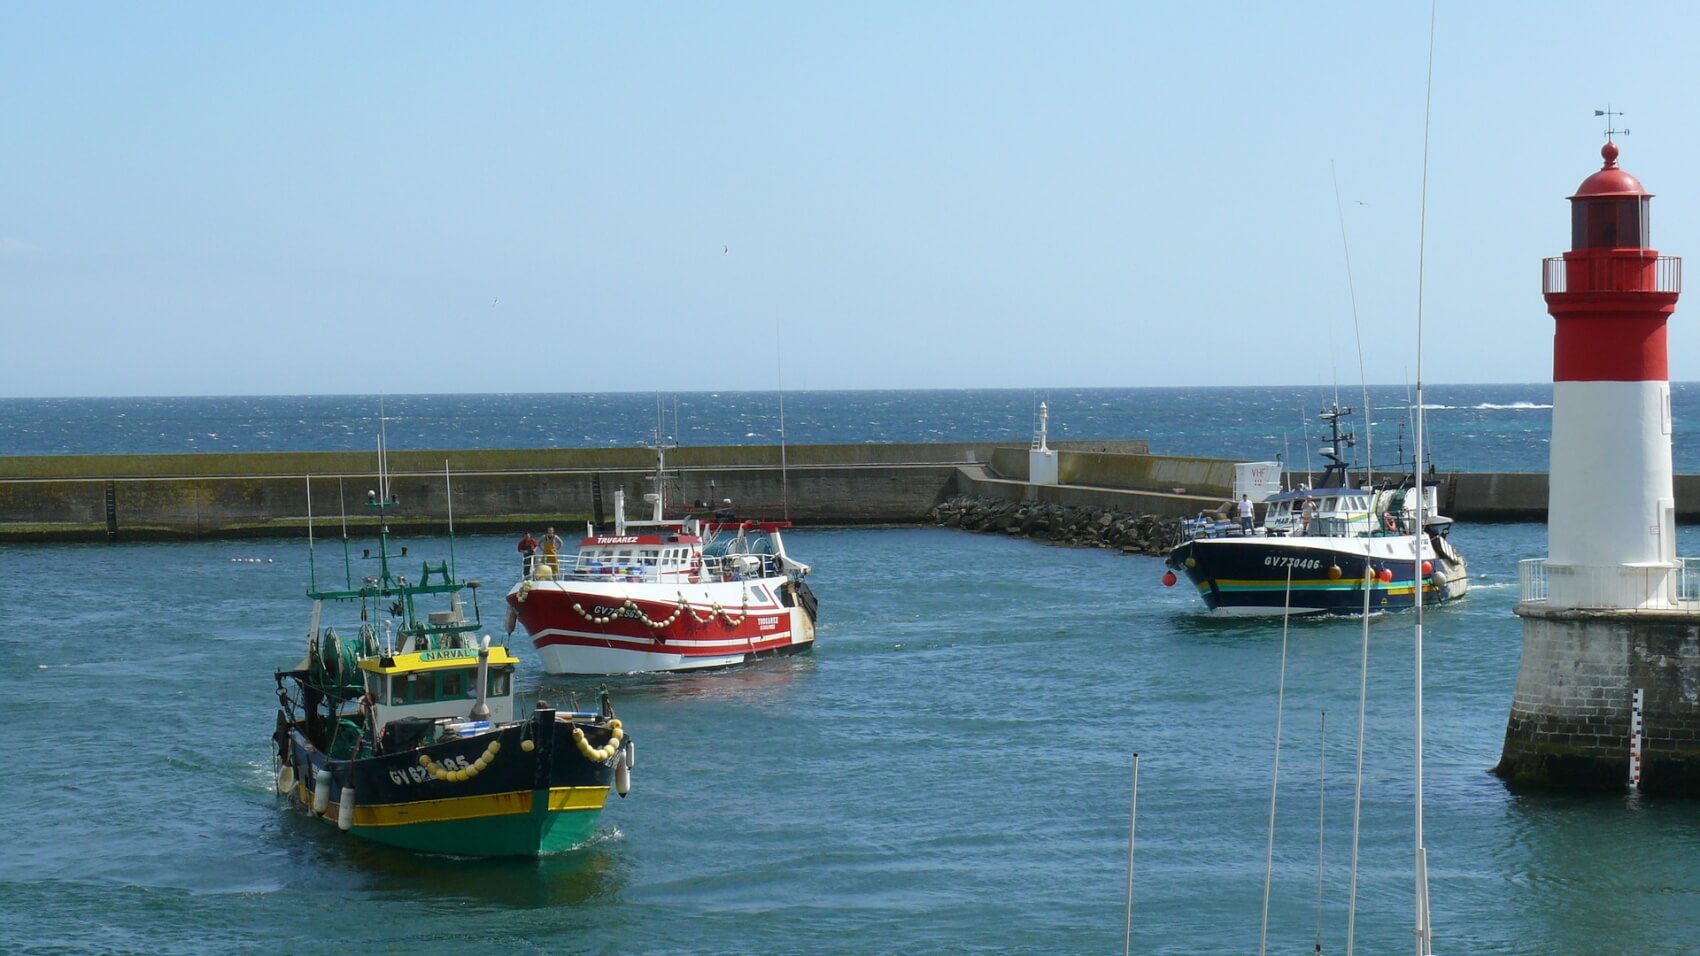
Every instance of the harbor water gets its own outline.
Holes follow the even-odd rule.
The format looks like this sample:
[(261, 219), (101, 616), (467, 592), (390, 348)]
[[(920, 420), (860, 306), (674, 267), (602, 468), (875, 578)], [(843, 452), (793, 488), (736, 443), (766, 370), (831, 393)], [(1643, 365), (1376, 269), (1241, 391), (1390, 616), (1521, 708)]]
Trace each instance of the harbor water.
[[(1135, 953), (1255, 952), (1258, 942), (1282, 638), (1279, 622), (1215, 622), (1185, 588), (1162, 588), (1160, 560), (934, 529), (799, 530), (787, 536), (823, 602), (815, 652), (720, 673), (613, 678), (610, 690), (640, 750), (632, 797), (612, 800), (590, 844), (543, 860), (475, 861), (402, 853), (360, 844), (283, 806), (272, 792), (273, 672), (301, 659), (307, 626), (305, 542), (283, 540), (6, 546), (0, 692), (8, 717), (0, 779), (0, 943), (5, 952), (1087, 953), (1120, 951), (1124, 915), (1131, 753), (1142, 754), (1132, 916)], [(1515, 561), (1546, 552), (1542, 525), (1462, 525), (1453, 538), (1472, 563), (1471, 596), (1426, 614), (1427, 826), (1437, 952), (1700, 953), (1700, 817), (1691, 801), (1512, 794), (1486, 771), (1497, 761), (1520, 650)], [(1027, 440), (1041, 399), (1058, 438), (1147, 437), (1156, 452), (1302, 462), (1326, 389), (1208, 388), (797, 393), (785, 396), (789, 442)], [(1271, 911), (1271, 952), (1313, 951), (1320, 841), (1323, 951), (1345, 952), (1361, 624), (1295, 620), (1290, 631)], [(0, 455), (371, 448), (376, 398), (0, 399)], [(727, 392), (678, 395), (388, 396), (391, 448), (636, 445), (653, 437), (658, 408), (685, 444), (771, 444), (780, 437), (777, 394)], [(1413, 907), (1412, 614), (1372, 618), (1358, 876), (1357, 951), (1407, 952)], [(1429, 451), (1442, 470), (1544, 471), (1551, 386), (1430, 386)], [(460, 537), (459, 572), (484, 581), (480, 602), (493, 625), (516, 567), (515, 537)], [(543, 676), (522, 636), (522, 693), (559, 703), (589, 700), (597, 682)], [(1395, 458), (1406, 389), (1371, 389), (1377, 462)], [(1673, 386), (1677, 470), (1700, 473), (1700, 449), (1684, 425), (1700, 415), (1700, 388)], [(431, 561), (447, 555), (446, 540), (403, 541)], [(1681, 553), (1700, 554), (1700, 528), (1682, 528)]]
[[(457, 860), (365, 846), (282, 805), (272, 792), (273, 671), (301, 658), (307, 627), (305, 542), (271, 540), (8, 547), (0, 694), (8, 715), (0, 789), (0, 940), (6, 953), (838, 953), (1111, 953), (1122, 947), (1132, 752), (1141, 753), (1132, 921), (1135, 953), (1248, 953), (1258, 946), (1282, 633), (1281, 624), (1206, 620), (1196, 595), (1160, 586), (1161, 560), (938, 529), (797, 530), (786, 539), (814, 567), (823, 620), (815, 652), (719, 673), (613, 678), (609, 689), (639, 748), (632, 796), (611, 801), (590, 844), (539, 860)], [(1700, 953), (1700, 817), (1693, 802), (1617, 796), (1514, 796), (1487, 772), (1498, 757), (1520, 649), (1515, 560), (1546, 550), (1540, 525), (1463, 525), (1454, 534), (1476, 577), (1468, 599), (1426, 612), (1426, 809), (1436, 951), (1478, 953)], [(1296, 620), (1290, 627), (1270, 924), (1271, 952), (1313, 951), (1320, 835), (1323, 951), (1345, 952), (1361, 623)], [(1361, 953), (1407, 953), (1412, 922), (1412, 622), (1411, 612), (1371, 619), (1356, 942)], [(460, 573), (484, 581), (479, 603), (493, 626), (517, 562), (512, 538), (463, 536), (455, 544)], [(595, 681), (542, 676), (528, 642), (516, 640), (526, 697), (589, 701)], [(411, 539), (411, 554), (434, 558), (447, 552), (442, 539)], [(1683, 529), (1683, 553), (1698, 553), (1700, 529)]]

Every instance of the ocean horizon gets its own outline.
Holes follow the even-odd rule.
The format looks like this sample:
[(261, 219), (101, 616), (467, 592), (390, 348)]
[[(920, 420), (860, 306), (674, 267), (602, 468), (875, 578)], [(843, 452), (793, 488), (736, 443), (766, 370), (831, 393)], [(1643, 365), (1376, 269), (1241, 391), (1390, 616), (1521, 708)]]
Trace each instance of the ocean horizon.
[[(1411, 459), (1414, 448), (1413, 393), (1403, 386), (1370, 386), (1371, 427), (1363, 425), (1364, 389), (1302, 386), (1207, 386), (1199, 387), (689, 391), (672, 393), (604, 392), (0, 399), (0, 455), (155, 454), (163, 453), (368, 450), (375, 447), (381, 403), (389, 448), (440, 449), (639, 446), (661, 440), (696, 446), (953, 442), (1030, 442), (1041, 401), (1048, 405), (1051, 441), (1147, 439), (1153, 453), (1251, 461), (1280, 460), (1296, 471), (1318, 465), (1319, 410), (1336, 399), (1357, 412), (1345, 421), (1357, 436), (1356, 458), (1380, 468)], [(1426, 460), (1441, 471), (1544, 472), (1548, 466), (1552, 383), (1424, 386)], [(1685, 422), (1700, 421), (1700, 384), (1672, 383), (1676, 471), (1700, 473), (1700, 447), (1686, 440)]]
[[(761, 446), (765, 444), (883, 444), (903, 442), (1030, 442), (1042, 402), (1047, 404), (1053, 442), (1146, 439), (1155, 453), (1252, 461), (1281, 461), (1292, 469), (1314, 468), (1322, 423), (1316, 414), (1336, 396), (1333, 389), (1310, 386), (1202, 386), (1195, 388), (996, 388), (992, 390), (738, 391), (506, 393), (451, 395), (144, 396), (140, 398), (0, 398), (0, 454), (177, 454), (181, 452), (362, 451), (376, 446), (380, 404), (390, 449), (485, 449), (489, 447), (631, 447), (663, 441), (694, 446)], [(1522, 384), (1435, 384), (1425, 387), (1425, 459), (1442, 471), (1546, 471), (1553, 383)], [(1369, 386), (1372, 427), (1363, 426), (1363, 388), (1337, 391), (1341, 404), (1356, 411), (1345, 423), (1358, 436), (1357, 460), (1382, 469), (1413, 457), (1412, 394), (1402, 386)], [(1700, 472), (1700, 447), (1681, 441), (1681, 423), (1700, 419), (1700, 385), (1674, 382), (1670, 393), (1678, 431), (1676, 470)]]

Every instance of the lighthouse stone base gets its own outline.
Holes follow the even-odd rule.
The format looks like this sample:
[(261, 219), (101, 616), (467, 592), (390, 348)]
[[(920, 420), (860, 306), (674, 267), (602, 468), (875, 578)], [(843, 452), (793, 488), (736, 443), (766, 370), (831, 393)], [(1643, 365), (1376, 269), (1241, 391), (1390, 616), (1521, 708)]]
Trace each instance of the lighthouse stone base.
[(1641, 791), (1700, 796), (1700, 609), (1616, 610), (1557, 608), (1535, 602), (1520, 604), (1515, 611), (1524, 620), (1524, 645), (1500, 763), (1493, 770), (1511, 785), (1574, 790), (1612, 791), (1625, 789), (1629, 780), (1630, 732), (1634, 690), (1644, 690)]

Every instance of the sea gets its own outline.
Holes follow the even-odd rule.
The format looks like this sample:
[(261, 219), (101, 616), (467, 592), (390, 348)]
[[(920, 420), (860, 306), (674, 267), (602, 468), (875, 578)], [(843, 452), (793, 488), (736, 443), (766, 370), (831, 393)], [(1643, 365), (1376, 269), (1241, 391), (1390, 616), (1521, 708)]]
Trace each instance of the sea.
[[(1254, 622), (1209, 620), (1196, 596), (1161, 584), (1161, 559), (934, 528), (808, 528), (786, 536), (821, 600), (819, 640), (812, 653), (706, 675), (621, 675), (605, 682), (639, 752), (630, 797), (612, 798), (588, 844), (536, 860), (463, 860), (369, 847), (287, 807), (273, 793), (274, 672), (300, 659), (308, 619), (306, 542), (277, 539), (6, 545), (0, 692), (7, 721), (0, 754), (0, 952), (19, 953), (1116, 953), (1207, 953), (1260, 952), (1267, 872), (1269, 952), (1346, 952), (1407, 953), (1413, 943), (1416, 616)], [(1545, 553), (1543, 525), (1463, 523), (1453, 534), (1473, 576), (1466, 600), (1424, 611), (1424, 815), (1437, 953), (1700, 953), (1700, 814), (1695, 801), (1638, 796), (1513, 793), (1488, 771), (1498, 759), (1521, 647), (1516, 561)], [(1272, 389), (803, 393), (784, 396), (787, 441), (1025, 440), (1039, 399), (1064, 438), (1146, 437), (1158, 451), (1253, 459), (1299, 448), (1325, 395)], [(0, 401), (0, 447), (10, 454), (370, 447), (377, 398), (27, 399)], [(657, 405), (688, 441), (713, 444), (775, 440), (778, 395), (384, 397), (391, 448), (636, 443), (653, 439)], [(1425, 388), (1433, 450), (1443, 469), (1542, 470), (1550, 415), (1550, 386)], [(453, 542), (459, 573), (483, 580), (482, 612), (496, 634), (517, 561), (509, 537), (469, 535)], [(588, 701), (603, 681), (543, 675), (527, 641), (516, 640), (524, 698)], [(1696, 393), (1684, 387), (1676, 412), (1679, 462), (1694, 456), (1683, 444)], [(444, 537), (407, 539), (413, 555), (447, 555)], [(1683, 527), (1682, 553), (1700, 554), (1700, 527)], [(1368, 676), (1360, 720), (1359, 672), (1367, 640)]]
[[(651, 446), (658, 440), (698, 446), (933, 442), (1030, 442), (1042, 402), (1047, 406), (1052, 441), (1147, 438), (1154, 453), (1287, 463), (1289, 471), (1320, 470), (1321, 409), (1335, 403), (1353, 410), (1341, 423), (1355, 435), (1354, 459), (1380, 468), (1413, 459), (1415, 391), (1406, 385), (1362, 388), (1263, 387), (725, 392), (191, 397), (0, 399), (0, 456), (28, 455), (345, 450), (374, 449), (381, 416), (390, 448), (413, 449)], [(1442, 472), (1545, 472), (1553, 395), (1551, 383), (1424, 386), (1424, 458)], [(1700, 383), (1672, 383), (1676, 467), (1680, 473), (1700, 473), (1700, 443), (1683, 440), (1683, 423), (1700, 423)]]

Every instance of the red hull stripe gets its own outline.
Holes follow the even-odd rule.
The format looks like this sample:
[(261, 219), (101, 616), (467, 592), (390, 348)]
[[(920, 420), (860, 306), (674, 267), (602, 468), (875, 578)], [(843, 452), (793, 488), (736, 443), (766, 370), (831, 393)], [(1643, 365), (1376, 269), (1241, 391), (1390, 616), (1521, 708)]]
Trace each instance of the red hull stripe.
[(533, 639), (534, 646), (540, 649), (549, 646), (577, 646), (648, 653), (664, 653), (677, 654), (684, 658), (701, 657), (717, 657), (765, 651), (793, 644), (791, 633), (787, 631), (761, 640), (727, 644), (701, 644), (691, 641), (637, 642), (614, 635), (602, 636), (587, 636), (575, 634), (551, 633)]
[(1564, 316), (1557, 319), (1554, 349), (1554, 381), (1604, 381), (1627, 382), (1668, 380), (1666, 315), (1647, 316)]

